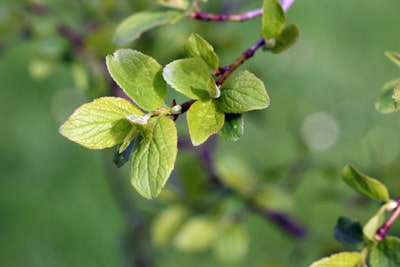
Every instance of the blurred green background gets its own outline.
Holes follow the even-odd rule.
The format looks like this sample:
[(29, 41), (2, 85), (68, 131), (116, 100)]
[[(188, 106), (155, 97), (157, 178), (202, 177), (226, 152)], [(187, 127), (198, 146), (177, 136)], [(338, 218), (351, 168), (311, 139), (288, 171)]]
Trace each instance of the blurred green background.
[[(244, 160), (268, 184), (285, 192), (290, 207), (286, 211), (308, 229), (308, 237), (297, 241), (263, 218), (249, 214), (246, 224), (251, 240), (248, 256), (239, 266), (306, 266), (320, 257), (344, 248), (332, 237), (332, 230), (339, 216), (350, 216), (363, 222), (378, 208), (377, 203), (370, 203), (346, 187), (339, 177), (344, 164), (352, 163), (365, 173), (378, 178), (388, 185), (393, 197), (400, 196), (399, 174), (400, 170), (400, 113), (383, 115), (374, 110), (374, 104), (383, 83), (400, 75), (400, 70), (382, 54), (388, 50), (400, 51), (399, 16), (400, 4), (398, 0), (374, 1), (318, 0), (298, 0), (288, 12), (289, 22), (299, 24), (301, 36), (296, 46), (280, 56), (258, 53), (242, 67), (254, 73), (264, 81), (271, 99), (271, 106), (266, 110), (253, 112), (245, 116), (245, 134), (239, 142), (231, 143), (218, 138), (218, 154), (230, 153)], [(149, 1), (39, 1), (52, 8), (51, 15), (37, 14), (27, 7), (37, 2), (4, 0), (0, 5), (0, 120), (2, 124), (0, 135), (0, 266), (8, 267), (27, 266), (129, 266), (123, 239), (130, 230), (110, 188), (110, 180), (119, 178), (129, 196), (147, 217), (157, 214), (165, 205), (165, 200), (142, 200), (131, 187), (125, 166), (121, 172), (110, 164), (112, 152), (89, 151), (63, 138), (58, 132), (58, 127), (75, 108), (92, 97), (104, 94), (107, 86), (100, 76), (85, 79), (86, 68), (116, 49), (110, 41), (114, 29), (123, 18), (150, 5)], [(260, 19), (248, 22), (228, 24), (182, 20), (175, 25), (156, 29), (131, 46), (154, 57), (163, 65), (183, 55), (182, 46), (191, 32), (196, 31), (214, 45), (223, 65), (228, 65), (259, 38)], [(156, 249), (156, 266), (231, 266), (220, 263), (210, 252), (186, 254), (171, 246)], [(80, 32), (94, 21), (98, 28), (85, 37), (84, 45), (89, 52), (75, 61), (74, 55), (83, 55), (53, 28), (60, 22)], [(204, 6), (206, 10), (217, 12), (223, 6), (235, 13), (259, 7), (263, 1), (238, 1), (212, 1)], [(184, 119), (179, 120), (182, 135), (187, 134)], [(400, 234), (400, 226), (398, 222), (391, 231)]]

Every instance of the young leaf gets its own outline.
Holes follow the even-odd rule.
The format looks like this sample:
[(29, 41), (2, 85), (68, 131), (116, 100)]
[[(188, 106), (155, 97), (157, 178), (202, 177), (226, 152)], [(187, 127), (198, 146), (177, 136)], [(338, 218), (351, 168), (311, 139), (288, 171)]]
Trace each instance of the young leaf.
[(246, 230), (241, 224), (236, 224), (231, 226), (223, 232), (216, 242), (214, 246), (214, 252), (218, 258), (222, 261), (227, 264), (236, 264), (244, 259), (247, 254), (249, 246), (249, 238), (248, 234)]
[(127, 134), (130, 132), (133, 126), (125, 117), (132, 114), (142, 115), (143, 113), (127, 100), (115, 97), (102, 97), (81, 106), (77, 109), (73, 113), (64, 124), (60, 127), (59, 132), (67, 138), (89, 149), (102, 149), (112, 147), (122, 143)]
[(374, 242), (377, 231), (379, 228), (383, 223), (385, 219), (385, 217), (386, 205), (383, 205), (368, 221), (364, 226), (363, 228), (363, 232), (364, 234), (369, 240)]
[(168, 84), (177, 91), (183, 94), (191, 99), (206, 99), (210, 97), (208, 90), (209, 84), (209, 80), (211, 77), (208, 66), (202, 59), (198, 58), (188, 58), (174, 61), (166, 66), (163, 71), (163, 75)]
[(276, 37), (283, 29), (286, 22), (286, 15), (279, 1), (277, 0), (264, 0), (263, 5), (262, 28), (262, 32), (261, 34), (264, 39), (270, 39)]
[(281, 53), (285, 51), (295, 44), (295, 43), (298, 39), (299, 33), (299, 29), (297, 25), (293, 24), (291, 24), (282, 30), (282, 31), (275, 39), (275, 44), (271, 49), (270, 47), (269, 51), (275, 54)]
[(400, 54), (395, 52), (388, 51), (384, 53), (386, 54), (385, 55), (396, 64), (399, 66), (400, 66)]
[(194, 146), (198, 146), (207, 140), (209, 136), (213, 135), (221, 129), (224, 123), (224, 113), (219, 110), (214, 101), (214, 100), (209, 99), (207, 100), (199, 100), (194, 103), (190, 108), (187, 115), (188, 126), (189, 128), (190, 137)]
[(269, 97), (267, 93), (263, 82), (251, 73), (246, 71), (245, 71), (235, 73), (229, 78), (226, 81), (220, 88), (221, 92), (221, 96), (216, 100), (218, 106), (223, 112), (228, 113), (241, 113), (253, 110), (263, 109), (269, 107)]
[(393, 92), (392, 98), (393, 102), (393, 106), (397, 109), (399, 109), (400, 107), (400, 82), (398, 82), (395, 86)]
[(156, 109), (162, 105), (164, 101), (166, 93), (166, 85), (162, 75), (162, 68), (157, 61), (150, 57), (137, 51), (129, 49), (119, 49), (112, 55), (107, 56), (106, 61), (108, 69), (112, 77), (130, 98), (138, 105), (145, 110), (151, 111)]
[(136, 13), (130, 16), (124, 20), (119, 24), (117, 28), (113, 39), (116, 45), (122, 45), (135, 40), (140, 37), (142, 33), (151, 29), (158, 26), (175, 23), (178, 20), (183, 17), (185, 11), (178, 10), (174, 10), (162, 9), (164, 10), (144, 11), (146, 12)]
[(342, 253), (335, 254), (325, 258), (313, 263), (310, 267), (355, 267), (357, 263), (361, 260), (361, 256), (360, 253), (354, 252), (340, 252)]
[(214, 71), (218, 69), (219, 65), (219, 59), (217, 55), (214, 51), (214, 48), (204, 39), (199, 35), (194, 33), (189, 38), (184, 47), (186, 52), (187, 53), (189, 57), (199, 57), (203, 59), (208, 65), (210, 69), (214, 70)]
[(377, 110), (382, 113), (390, 113), (400, 109), (400, 108), (397, 103), (397, 101), (393, 98), (394, 96), (395, 90), (393, 90), (399, 86), (400, 86), (400, 79), (395, 79), (384, 84), (383, 88), (381, 89), (379, 97), (375, 105), (376, 110)]
[(244, 123), (242, 114), (231, 114), (227, 113), (226, 115), (225, 113), (225, 120), (224, 124), (222, 128), (218, 133), (218, 134), (227, 140), (232, 141), (238, 141), (243, 134), (244, 130)]
[(355, 244), (361, 243), (364, 241), (363, 236), (363, 230), (361, 224), (357, 221), (355, 221), (349, 218), (344, 217), (340, 217), (334, 229), (334, 235), (335, 239), (344, 244), (354, 245)]
[(135, 189), (143, 196), (147, 198), (153, 198), (157, 196), (165, 185), (174, 166), (177, 153), (177, 131), (174, 122), (166, 117), (162, 116), (160, 117), (150, 119), (149, 125), (153, 129), (147, 132), (142, 130), (142, 136), (138, 137), (137, 143), (132, 153), (131, 160), (131, 182)]
[(381, 183), (377, 180), (366, 175), (362, 173), (352, 166), (351, 165), (347, 165), (342, 172), (342, 176), (345, 182), (351, 187), (358, 192), (370, 198), (386, 202), (389, 201), (389, 195), (386, 186)]
[(377, 246), (371, 249), (370, 256), (370, 267), (396, 267), (400, 266), (400, 238), (388, 236), (380, 242), (379, 242)]
[(203, 251), (211, 247), (220, 234), (221, 229), (221, 225), (219, 222), (212, 218), (204, 216), (199, 216), (190, 219), (185, 223), (177, 234), (175, 238), (174, 242), (178, 249), (186, 252), (190, 252)]

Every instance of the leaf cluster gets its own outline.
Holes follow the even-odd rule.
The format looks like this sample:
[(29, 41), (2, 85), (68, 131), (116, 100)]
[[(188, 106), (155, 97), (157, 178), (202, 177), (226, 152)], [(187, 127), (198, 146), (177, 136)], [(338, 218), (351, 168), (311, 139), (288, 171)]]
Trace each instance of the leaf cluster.
[(373, 200), (379, 201), (383, 203), (380, 209), (369, 219), (367, 223), (363, 226), (357, 221), (344, 217), (339, 218), (336, 226), (334, 230), (334, 235), (337, 240), (348, 245), (356, 245), (363, 248), (361, 252), (342, 252), (322, 259), (312, 264), (310, 267), (337, 266), (344, 267), (352, 267), (369, 266), (373, 267), (388, 266), (400, 266), (400, 259), (398, 254), (400, 247), (400, 239), (393, 236), (381, 236), (380, 232), (386, 217), (386, 213), (399, 209), (399, 202), (390, 199), (387, 187), (376, 179), (368, 176), (364, 174), (351, 165), (347, 165), (344, 169), (342, 173), (343, 180), (352, 188), (360, 194)]

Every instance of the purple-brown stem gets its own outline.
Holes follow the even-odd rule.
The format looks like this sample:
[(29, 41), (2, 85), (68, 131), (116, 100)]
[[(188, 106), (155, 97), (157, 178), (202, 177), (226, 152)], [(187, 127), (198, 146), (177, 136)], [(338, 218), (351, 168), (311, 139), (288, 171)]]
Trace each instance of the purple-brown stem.
[(252, 19), (256, 17), (260, 16), (264, 13), (262, 8), (259, 9), (253, 10), (244, 13), (238, 14), (230, 14), (232, 15), (224, 14), (213, 14), (200, 11), (195, 11), (187, 15), (188, 18), (205, 21), (218, 21), (241, 22)]
[(392, 225), (400, 215), (400, 198), (399, 198), (397, 199), (396, 200), (397, 204), (397, 208), (394, 211), (390, 218), (377, 230), (375, 238), (378, 241), (380, 241), (384, 239), (387, 233)]

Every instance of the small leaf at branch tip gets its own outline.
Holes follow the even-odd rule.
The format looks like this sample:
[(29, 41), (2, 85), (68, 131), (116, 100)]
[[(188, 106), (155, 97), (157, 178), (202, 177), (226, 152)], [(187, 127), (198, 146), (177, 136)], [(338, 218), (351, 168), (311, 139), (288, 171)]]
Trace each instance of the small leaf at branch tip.
[(151, 116), (150, 114), (146, 114), (142, 116), (136, 114), (132, 114), (128, 116), (125, 118), (134, 124), (145, 125), (146, 125)]

